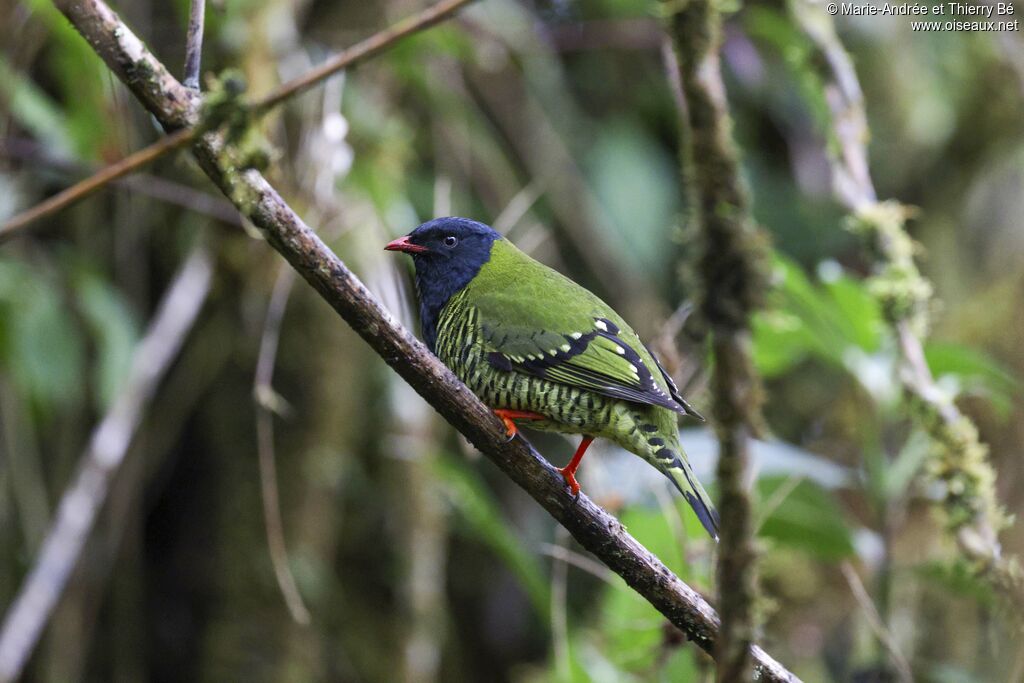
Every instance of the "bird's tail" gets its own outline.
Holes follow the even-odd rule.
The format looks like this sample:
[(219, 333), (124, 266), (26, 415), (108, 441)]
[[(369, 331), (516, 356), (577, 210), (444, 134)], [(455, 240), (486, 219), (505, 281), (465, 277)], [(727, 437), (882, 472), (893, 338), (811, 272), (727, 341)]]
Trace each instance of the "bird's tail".
[(664, 473), (680, 491), (692, 508), (709, 535), (717, 542), (719, 527), (719, 516), (710, 498), (694, 474), (686, 456), (680, 447), (678, 457), (674, 457), (671, 461), (662, 460), (658, 462), (658, 469)]

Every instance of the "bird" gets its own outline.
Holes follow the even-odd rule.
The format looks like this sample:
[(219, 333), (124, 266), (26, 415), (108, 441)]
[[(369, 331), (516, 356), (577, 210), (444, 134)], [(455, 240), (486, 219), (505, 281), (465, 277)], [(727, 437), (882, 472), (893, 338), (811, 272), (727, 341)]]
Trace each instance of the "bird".
[(559, 470), (574, 497), (581, 490), (575, 476), (584, 454), (595, 438), (605, 438), (644, 459), (665, 475), (686, 499), (706, 531), (717, 542), (719, 519), (711, 500), (693, 472), (678, 437), (678, 415), (704, 419), (682, 396), (672, 379), (631, 326), (597, 295), (529, 256), (488, 225), (463, 217), (442, 217), (423, 223), (406, 235), (387, 243), (385, 250), (408, 253), (413, 260), (423, 342), (504, 422), (509, 439), (516, 437), (519, 422), (535, 429), (583, 436), (570, 462)]

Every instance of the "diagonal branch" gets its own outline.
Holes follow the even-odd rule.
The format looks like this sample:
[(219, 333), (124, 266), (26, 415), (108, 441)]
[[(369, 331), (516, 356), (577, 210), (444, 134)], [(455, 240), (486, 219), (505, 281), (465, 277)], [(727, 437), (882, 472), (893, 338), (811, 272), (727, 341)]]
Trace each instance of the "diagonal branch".
[(190, 142), (194, 133), (188, 129), (181, 129), (134, 153), (102, 169), (96, 173), (69, 187), (15, 216), (0, 227), (0, 243), (20, 231), (28, 225), (88, 196), (105, 186), (122, 177), (137, 170), (169, 152), (180, 148)]
[(148, 331), (136, 349), (130, 374), (123, 389), (106, 415), (94, 431), (73, 483), (64, 493), (54, 520), (32, 569), (7, 613), (0, 631), (0, 683), (9, 683), (18, 680), (50, 616), (60, 600), (106, 498), (111, 482), (118, 471), (146, 407), (192, 326), (209, 291), (212, 268), (206, 249), (198, 248), (188, 259), (168, 290)]
[[(242, 220), (234, 206), (220, 195), (214, 195), (174, 180), (148, 173), (138, 173), (113, 181), (116, 185), (138, 194), (176, 207), (183, 208), (233, 226), (242, 227)], [(97, 172), (98, 166), (77, 161), (70, 158), (53, 154), (42, 144), (28, 138), (13, 137), (0, 140), (0, 157), (22, 161), (26, 169), (34, 170), (43, 169), (56, 172), (63, 176), (78, 178)]]
[[(33, 222), (56, 212), (82, 199), (116, 179), (122, 177), (191, 142), (204, 131), (198, 116), (199, 93), (186, 81), (184, 89), (131, 31), (124, 35), (116, 33), (121, 20), (104, 3), (94, 0), (78, 2), (59, 0), (54, 3), (76, 24), (113, 35), (113, 39), (93, 46), (114, 71), (132, 79), (139, 87), (135, 92), (137, 97), (171, 134), (119, 161), (14, 217), (0, 227), (0, 243)], [(256, 113), (264, 113), (338, 72), (351, 67), (393, 46), (396, 42), (436, 24), (474, 0), (443, 0), (419, 13), (408, 17), (328, 59), (321, 65), (286, 83), (249, 105)], [(153, 92), (164, 93), (164, 99), (154, 98)], [(193, 0), (193, 11), (203, 2)], [(193, 41), (190, 21), (190, 48)], [(201, 42), (201, 24), (197, 33)], [(198, 71), (198, 54), (194, 65)]]
[[(503, 424), (465, 385), (387, 311), (355, 276), (286, 203), (257, 170), (231, 168), (223, 160), (223, 142), (212, 133), (199, 137), (192, 151), (206, 173), (263, 233), (267, 240), (336, 311), (341, 317), (404, 379), (446, 419), (555, 518), (588, 550), (599, 558), (704, 650), (712, 653), (719, 628), (718, 617), (707, 602), (625, 531), (619, 521), (581, 494), (577, 501), (568, 493), (557, 471), (522, 440), (506, 441)], [(179, 83), (163, 83), (165, 102), (153, 94), (149, 80), (139, 78), (134, 64), (120, 61), (116, 44), (132, 33), (119, 19), (111, 23), (98, 22), (82, 7), (95, 7), (99, 0), (82, 3), (60, 0), (56, 3), (110, 67), (142, 101), (165, 124), (173, 122), (174, 104), (186, 91)], [(799, 680), (755, 645), (750, 650), (762, 681), (792, 682)], [(136, 56), (144, 65), (154, 59), (146, 51)], [(113, 14), (104, 6), (101, 16)]]
[(269, 109), (306, 90), (323, 80), (357, 63), (377, 55), (401, 39), (437, 24), (474, 0), (443, 0), (415, 15), (403, 19), (386, 29), (327, 60), (319, 66), (283, 85), (258, 100), (254, 105), (256, 109)]

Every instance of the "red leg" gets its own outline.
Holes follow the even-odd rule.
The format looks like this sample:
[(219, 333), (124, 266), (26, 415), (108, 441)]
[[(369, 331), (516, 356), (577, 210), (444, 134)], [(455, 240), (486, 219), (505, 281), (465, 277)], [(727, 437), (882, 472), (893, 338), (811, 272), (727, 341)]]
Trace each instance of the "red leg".
[(510, 440), (517, 434), (518, 430), (513, 420), (518, 419), (526, 419), (531, 420), (546, 419), (543, 415), (534, 412), (502, 409), (494, 409), (493, 412), (502, 420), (506, 427), (506, 433)]
[(583, 456), (587, 449), (594, 440), (595, 437), (589, 436), (584, 436), (577, 450), (568, 465), (559, 469), (566, 483), (574, 495), (579, 495), (580, 487), (574, 476)]

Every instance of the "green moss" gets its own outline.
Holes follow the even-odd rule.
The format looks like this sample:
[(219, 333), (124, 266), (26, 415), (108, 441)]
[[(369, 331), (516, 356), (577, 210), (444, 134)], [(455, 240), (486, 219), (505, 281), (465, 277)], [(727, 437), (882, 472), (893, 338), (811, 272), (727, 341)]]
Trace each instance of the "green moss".
[(245, 99), (247, 84), (241, 73), (233, 68), (208, 79), (208, 91), (203, 101), (199, 126), (202, 131), (221, 131), (222, 138), (216, 156), (216, 164), (222, 175), (232, 202), (247, 216), (255, 212), (260, 199), (259, 195), (241, 176), (246, 169), (264, 170), (276, 156), (274, 148), (258, 129), (258, 114)]
[[(989, 581), (1018, 613), (1024, 613), (1024, 574), (1015, 561), (1002, 557), (996, 535), (1011, 523), (996, 498), (995, 472), (990, 463), (988, 447), (981, 442), (975, 425), (951, 406), (951, 398), (933, 394), (914, 381), (905, 379), (904, 384), (912, 417), (932, 438), (933, 452), (927, 466), (930, 477), (944, 486), (941, 507), (945, 522), (974, 574)], [(907, 325), (914, 336), (923, 337), (928, 331), (928, 316), (933, 290), (931, 283), (921, 275), (914, 260), (920, 249), (904, 229), (913, 210), (891, 200), (863, 208), (848, 220), (848, 227), (862, 238), (874, 262), (873, 274), (868, 283), (870, 292), (878, 301), (888, 322), (894, 326)]]
[(933, 290), (931, 283), (921, 275), (914, 260), (919, 251), (919, 247), (906, 232), (906, 220), (914, 214), (911, 208), (894, 201), (873, 204), (860, 210), (848, 220), (847, 227), (863, 239), (875, 264), (875, 271), (868, 283), (869, 290), (878, 301), (887, 320), (893, 324), (906, 322), (916, 336), (924, 336), (928, 330), (928, 313)]
[(762, 306), (768, 285), (767, 239), (751, 218), (749, 193), (741, 177), (738, 152), (732, 138), (732, 123), (718, 71), (718, 51), (721, 43), (720, 14), (715, 2), (679, 2), (671, 0), (662, 4), (662, 12), (669, 20), (676, 47), (687, 108), (680, 135), (682, 140), (681, 163), (686, 184), (683, 191), (691, 198), (692, 214), (687, 223), (701, 226), (693, 242), (698, 254), (695, 270), (700, 277), (684, 276), (684, 282), (692, 285), (701, 322), (724, 331), (747, 329), (751, 312)]
[(996, 532), (1006, 527), (1007, 521), (995, 498), (995, 474), (988, 460), (988, 447), (979, 440), (976, 427), (965, 416), (948, 423), (934, 404), (913, 395), (910, 403), (914, 413), (933, 439), (935, 451), (928, 465), (929, 473), (945, 486), (943, 507), (951, 530), (957, 531), (963, 527), (981, 522), (988, 523)]

